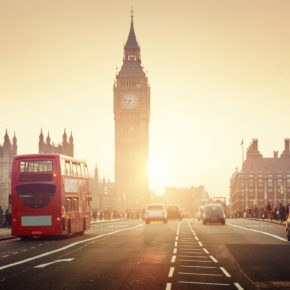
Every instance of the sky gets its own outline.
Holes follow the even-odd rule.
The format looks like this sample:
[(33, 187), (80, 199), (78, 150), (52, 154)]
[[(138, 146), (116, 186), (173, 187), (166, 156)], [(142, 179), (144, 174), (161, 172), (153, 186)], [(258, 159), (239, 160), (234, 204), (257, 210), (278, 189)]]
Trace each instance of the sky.
[(141, 59), (151, 87), (150, 148), (150, 188), (162, 195), (165, 186), (186, 187), (204, 185), (210, 195), (229, 196), (230, 178), (236, 167), (241, 168), (242, 158), (241, 142), (243, 138), (246, 149), (253, 138), (258, 138), (260, 152), (266, 157), (272, 157), (274, 150), (284, 151), (284, 138), (290, 137), (290, 16), (290, 0), (162, 0), (156, 1), (128, 0), (0, 0), (0, 144), (7, 128), (11, 139), (15, 131), (18, 142), (18, 154), (38, 153), (38, 136), (42, 127), (45, 137), (49, 131), (52, 141), (60, 144), (64, 129), (74, 132), (75, 156), (87, 160), (91, 171), (98, 165), (100, 176), (114, 180), (114, 140), (113, 83), (117, 72), (122, 66), (123, 48), (128, 36), (130, 25), (130, 8), (134, 7), (134, 26), (137, 40), (141, 48)]

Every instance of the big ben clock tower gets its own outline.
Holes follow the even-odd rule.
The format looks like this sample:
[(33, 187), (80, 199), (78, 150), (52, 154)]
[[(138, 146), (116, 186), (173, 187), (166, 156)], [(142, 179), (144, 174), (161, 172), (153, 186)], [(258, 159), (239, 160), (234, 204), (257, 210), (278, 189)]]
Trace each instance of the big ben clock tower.
[(144, 207), (148, 201), (149, 195), (147, 170), (149, 155), (149, 128), (150, 106), (150, 89), (147, 78), (141, 65), (140, 48), (137, 42), (134, 30), (133, 19), (133, 13), (131, 10), (131, 25), (129, 35), (126, 43), (124, 47), (124, 54), (122, 66), (116, 77), (114, 84), (114, 108), (115, 130), (115, 180), (116, 208), (127, 208), (136, 209)]

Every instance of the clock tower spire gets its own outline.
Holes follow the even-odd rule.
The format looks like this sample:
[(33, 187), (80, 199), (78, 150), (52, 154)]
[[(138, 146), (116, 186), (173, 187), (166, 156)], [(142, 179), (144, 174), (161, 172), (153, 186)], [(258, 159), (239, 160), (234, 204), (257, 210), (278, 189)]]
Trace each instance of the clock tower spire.
[(124, 54), (122, 67), (117, 74), (113, 89), (114, 93), (114, 108), (115, 130), (115, 180), (116, 208), (129, 208), (136, 209), (144, 207), (148, 201), (149, 196), (148, 179), (147, 169), (149, 156), (149, 128), (150, 106), (150, 89), (147, 78), (141, 65), (140, 47), (137, 41), (134, 29), (133, 12), (131, 8), (131, 22), (130, 29), (127, 41), (124, 47)]

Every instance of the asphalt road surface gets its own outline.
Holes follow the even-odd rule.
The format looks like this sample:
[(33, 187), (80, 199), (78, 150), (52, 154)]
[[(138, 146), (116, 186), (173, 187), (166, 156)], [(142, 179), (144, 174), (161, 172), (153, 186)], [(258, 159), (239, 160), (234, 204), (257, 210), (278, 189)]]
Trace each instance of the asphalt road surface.
[(181, 289), (290, 289), (290, 246), (286, 239), (284, 228), (280, 225), (257, 221), (236, 219), (227, 220), (225, 225), (214, 224), (203, 225), (195, 219), (186, 219), (181, 222), (177, 220), (170, 220), (167, 224), (153, 223), (146, 225), (140, 220), (121, 221), (103, 224), (96, 224), (82, 236), (75, 236), (68, 238), (35, 239), (26, 241), (18, 239), (4, 241), (0, 242), (0, 289), (139, 289), (162, 289), (166, 290)]

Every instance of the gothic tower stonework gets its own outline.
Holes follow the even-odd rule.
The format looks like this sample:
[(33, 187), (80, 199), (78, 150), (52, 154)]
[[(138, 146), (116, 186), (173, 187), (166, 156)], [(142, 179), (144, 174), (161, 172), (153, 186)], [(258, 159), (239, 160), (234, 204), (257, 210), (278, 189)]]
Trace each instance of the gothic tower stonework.
[(149, 129), (150, 107), (150, 89), (147, 78), (141, 65), (140, 48), (136, 39), (133, 22), (133, 15), (131, 15), (131, 25), (129, 35), (126, 43), (124, 47), (124, 54), (122, 67), (116, 77), (113, 88), (114, 94), (115, 143), (115, 198), (116, 202), (115, 206), (118, 208), (127, 208), (136, 209), (144, 207), (148, 200), (149, 195), (147, 170), (149, 155)]

